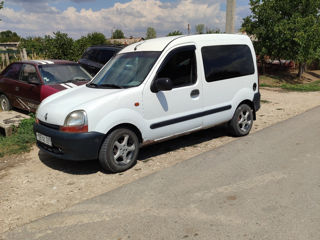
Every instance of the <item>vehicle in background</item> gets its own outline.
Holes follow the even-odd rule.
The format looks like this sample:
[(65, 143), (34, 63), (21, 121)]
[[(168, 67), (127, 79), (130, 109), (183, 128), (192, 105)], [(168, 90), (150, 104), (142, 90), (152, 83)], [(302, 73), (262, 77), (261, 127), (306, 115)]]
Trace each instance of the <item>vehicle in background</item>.
[(79, 59), (78, 63), (84, 68), (93, 76), (104, 66), (104, 64), (108, 62), (115, 54), (121, 50), (121, 47), (111, 46), (94, 46), (87, 48), (83, 55), (82, 55), (81, 59)]
[(83, 69), (78, 63), (62, 60), (32, 60), (28, 61), (21, 61), (10, 64), (0, 75), (0, 110), (7, 111), (14, 107), (31, 112), (35, 112), (41, 101), (50, 95), (59, 91), (70, 88), (73, 88), (86, 83), (91, 80), (90, 74)]

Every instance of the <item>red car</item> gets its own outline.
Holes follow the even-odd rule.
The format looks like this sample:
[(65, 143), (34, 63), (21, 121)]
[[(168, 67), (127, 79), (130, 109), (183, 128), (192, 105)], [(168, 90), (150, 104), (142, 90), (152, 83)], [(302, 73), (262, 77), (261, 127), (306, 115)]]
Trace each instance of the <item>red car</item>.
[(10, 64), (0, 75), (0, 110), (7, 111), (14, 107), (31, 112), (35, 112), (41, 101), (50, 95), (62, 90), (75, 87), (86, 83), (91, 80), (90, 74), (83, 69), (78, 63), (62, 60), (32, 60), (28, 61), (21, 61)]

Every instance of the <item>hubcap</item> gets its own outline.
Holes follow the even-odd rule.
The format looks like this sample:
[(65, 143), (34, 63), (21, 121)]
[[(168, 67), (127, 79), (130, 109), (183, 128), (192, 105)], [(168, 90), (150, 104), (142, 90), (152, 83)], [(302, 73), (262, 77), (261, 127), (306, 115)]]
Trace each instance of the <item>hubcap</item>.
[(114, 142), (113, 149), (113, 153), (115, 162), (120, 165), (124, 165), (128, 164), (132, 160), (136, 147), (133, 140), (128, 134), (125, 134), (121, 136)]
[(244, 110), (240, 112), (238, 120), (238, 124), (239, 128), (242, 132), (246, 132), (250, 129), (252, 122), (251, 115), (250, 117), (250, 112), (248, 110)]
[(3, 98), (0, 99), (1, 103), (1, 108), (3, 111), (7, 111), (8, 109), (7, 110), (8, 106), (8, 105), (5, 99)]

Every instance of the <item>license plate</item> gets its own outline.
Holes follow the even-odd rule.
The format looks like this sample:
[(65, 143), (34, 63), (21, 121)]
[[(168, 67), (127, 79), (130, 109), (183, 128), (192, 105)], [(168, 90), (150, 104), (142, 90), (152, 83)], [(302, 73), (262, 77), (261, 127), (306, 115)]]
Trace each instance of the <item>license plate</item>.
[(46, 136), (37, 132), (36, 134), (36, 138), (38, 141), (50, 146), (52, 146), (52, 144), (51, 137)]

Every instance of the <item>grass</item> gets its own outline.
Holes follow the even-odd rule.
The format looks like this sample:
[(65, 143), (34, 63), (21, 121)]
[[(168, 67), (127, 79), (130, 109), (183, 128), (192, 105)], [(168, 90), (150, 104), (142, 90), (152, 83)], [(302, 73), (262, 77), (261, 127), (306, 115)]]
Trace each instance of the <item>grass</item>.
[(19, 126), (14, 128), (14, 133), (10, 136), (6, 137), (2, 136), (0, 136), (0, 157), (4, 157), (6, 155), (17, 154), (30, 151), (32, 145), (36, 142), (35, 137), (33, 133), (33, 124), (35, 120), (34, 115), (31, 115), (31, 119), (23, 119)]
[(270, 75), (266, 75), (264, 76), (260, 76), (260, 87), (264, 87), (279, 88), (290, 91), (309, 92), (316, 91), (320, 91), (320, 80), (315, 80), (317, 81), (303, 83), (303, 82), (294, 81), (294, 83), (291, 81), (289, 82), (275, 76)]

